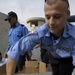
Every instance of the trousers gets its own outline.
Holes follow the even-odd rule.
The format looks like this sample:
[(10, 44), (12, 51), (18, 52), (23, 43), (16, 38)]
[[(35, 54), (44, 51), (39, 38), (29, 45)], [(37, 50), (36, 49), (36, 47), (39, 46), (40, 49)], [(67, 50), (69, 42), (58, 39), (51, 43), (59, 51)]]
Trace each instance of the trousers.
[(70, 58), (56, 58), (55, 60), (59, 62), (57, 63), (51, 63), (52, 71), (53, 71), (53, 75), (71, 75), (74, 67), (72, 63), (72, 57), (68, 57)]

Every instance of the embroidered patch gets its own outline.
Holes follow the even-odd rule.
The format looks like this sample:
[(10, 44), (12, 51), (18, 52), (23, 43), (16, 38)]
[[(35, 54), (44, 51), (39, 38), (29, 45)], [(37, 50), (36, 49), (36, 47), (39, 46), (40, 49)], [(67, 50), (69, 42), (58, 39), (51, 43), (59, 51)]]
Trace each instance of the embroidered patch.
[(61, 46), (58, 46), (58, 49), (69, 51), (71, 49), (66, 47)]
[(30, 31), (29, 34), (31, 34), (35, 31)]
[(26, 37), (31, 35), (35, 32), (33, 31), (30, 32), (26, 35), (21, 38), (26, 38)]

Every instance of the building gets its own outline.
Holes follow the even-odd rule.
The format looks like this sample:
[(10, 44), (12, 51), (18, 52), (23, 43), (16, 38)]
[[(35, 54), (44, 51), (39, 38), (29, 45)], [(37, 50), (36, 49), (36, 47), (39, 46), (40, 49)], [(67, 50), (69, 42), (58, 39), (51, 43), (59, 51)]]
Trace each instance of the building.
[(31, 31), (35, 29), (35, 28), (44, 24), (45, 23), (45, 19), (41, 17), (33, 17), (28, 19), (27, 20), (27, 27), (29, 31)]

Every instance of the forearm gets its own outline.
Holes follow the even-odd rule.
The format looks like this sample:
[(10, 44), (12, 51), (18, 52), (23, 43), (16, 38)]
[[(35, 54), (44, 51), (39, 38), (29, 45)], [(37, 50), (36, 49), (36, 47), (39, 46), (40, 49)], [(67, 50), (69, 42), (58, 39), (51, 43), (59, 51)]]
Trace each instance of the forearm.
[(75, 74), (71, 74), (74, 75), (75, 75)]
[(75, 75), (75, 69), (74, 67), (72, 74), (73, 75)]
[(6, 68), (6, 72), (7, 74), (5, 75), (14, 75), (15, 70), (16, 66), (16, 62), (9, 58), (7, 59)]

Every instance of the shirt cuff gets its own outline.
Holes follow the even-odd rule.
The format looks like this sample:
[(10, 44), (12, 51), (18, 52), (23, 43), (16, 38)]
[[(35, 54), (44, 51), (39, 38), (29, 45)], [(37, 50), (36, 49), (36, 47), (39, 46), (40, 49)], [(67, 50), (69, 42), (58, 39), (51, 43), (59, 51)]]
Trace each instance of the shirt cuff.
[(16, 62), (18, 62), (20, 54), (18, 52), (12, 51), (9, 50), (7, 53), (8, 57)]

